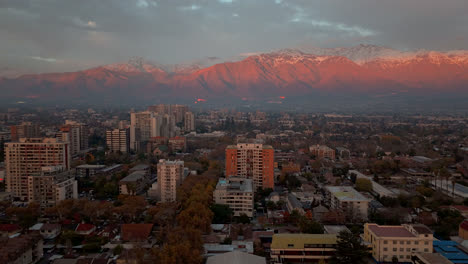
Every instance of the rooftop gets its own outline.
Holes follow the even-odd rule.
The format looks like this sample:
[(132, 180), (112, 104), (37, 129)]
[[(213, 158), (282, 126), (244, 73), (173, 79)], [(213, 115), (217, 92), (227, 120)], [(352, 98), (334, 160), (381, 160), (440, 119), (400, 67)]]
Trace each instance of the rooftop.
[(326, 189), (334, 196), (341, 201), (369, 201), (371, 200), (367, 198), (357, 191), (352, 187), (348, 186), (326, 186)]
[(122, 240), (127, 241), (143, 241), (148, 239), (150, 235), (152, 230), (153, 224), (122, 224), (121, 227), (121, 232)]
[(82, 164), (84, 165), (80, 165), (75, 168), (80, 169), (102, 169), (106, 167), (106, 165), (96, 165), (86, 164)]
[(146, 174), (144, 171), (135, 171), (131, 173), (131, 174), (120, 180), (120, 182), (134, 182), (144, 178)]
[(206, 263), (209, 264), (220, 264), (218, 263), (229, 264), (245, 263), (254, 264), (265, 264), (266, 262), (265, 258), (251, 254), (246, 253), (238, 251), (232, 251), (234, 252), (229, 252), (221, 254), (216, 255), (208, 258)]
[(454, 241), (435, 240), (433, 243), (434, 251), (441, 254), (443, 256), (453, 263), (468, 263), (468, 255), (459, 248), (459, 244)]
[(337, 244), (337, 236), (334, 234), (274, 234), (272, 242), (271, 249), (304, 249), (305, 245), (310, 244), (310, 245), (315, 244), (315, 245), (319, 244), (321, 245), (325, 244), (329, 245), (333, 245)]
[(238, 177), (229, 177), (228, 179), (222, 178), (220, 178), (216, 186), (217, 191), (218, 190), (225, 189), (229, 191), (248, 192), (253, 192), (253, 184), (251, 179), (247, 179)]
[(439, 253), (424, 253), (420, 252), (418, 253), (414, 254), (420, 258), (420, 259), (426, 261), (423, 263), (436, 264), (451, 264), (453, 263)]
[(380, 226), (376, 224), (368, 224), (368, 226), (369, 230), (379, 237), (415, 237), (415, 235), (408, 230), (403, 226)]

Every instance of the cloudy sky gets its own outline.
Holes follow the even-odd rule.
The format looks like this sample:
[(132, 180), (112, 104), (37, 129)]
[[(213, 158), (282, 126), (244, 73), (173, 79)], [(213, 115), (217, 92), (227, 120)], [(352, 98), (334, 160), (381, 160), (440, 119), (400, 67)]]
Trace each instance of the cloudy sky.
[(249, 53), (302, 46), (339, 47), (356, 45), (361, 43), (380, 45), (403, 50), (426, 49), (441, 50), (468, 49), (468, 0), (260, 0), (201, 0), (197, 1), (181, 0), (0, 0), (0, 71), (46, 72), (53, 71), (71, 71), (109, 63), (126, 61), (133, 56), (139, 56), (163, 64), (188, 62), (211, 57), (230, 58)]

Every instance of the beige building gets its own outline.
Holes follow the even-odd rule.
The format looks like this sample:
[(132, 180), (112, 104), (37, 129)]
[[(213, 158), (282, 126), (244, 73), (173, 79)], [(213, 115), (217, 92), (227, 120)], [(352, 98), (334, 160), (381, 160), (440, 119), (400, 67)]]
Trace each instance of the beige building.
[(106, 133), (106, 144), (109, 149), (110, 152), (115, 152), (128, 153), (130, 149), (130, 136), (129, 129), (115, 129), (113, 130), (107, 130)]
[(399, 262), (410, 262), (413, 254), (418, 252), (425, 253), (431, 253), (433, 249), (433, 235), (430, 229), (423, 225), (382, 226), (376, 224), (368, 223), (364, 227), (364, 241), (370, 245), (373, 258), (378, 262), (391, 262), (395, 256)]
[(17, 142), (5, 143), (5, 159), (7, 192), (11, 192), (14, 196), (26, 201), (28, 200), (29, 194), (28, 177), (40, 175), (43, 166), (62, 166), (64, 170), (69, 170), (71, 160), (70, 155), (69, 142), (63, 142), (56, 138), (22, 138)]
[(309, 149), (310, 154), (317, 156), (315, 157), (321, 159), (325, 158), (332, 159), (332, 160), (335, 159), (335, 150), (328, 147), (329, 146), (321, 145), (312, 145), (314, 146), (310, 146)]
[(42, 167), (40, 173), (36, 175), (28, 176), (28, 202), (37, 202), (43, 208), (56, 206), (55, 205), (60, 201), (67, 199), (78, 199), (78, 184), (74, 177), (74, 171), (64, 171), (63, 166), (49, 166), (47, 167)]
[(16, 142), (14, 141), (18, 141), (21, 138), (31, 138), (40, 137), (40, 129), (38, 124), (34, 124), (31, 122), (22, 122), (22, 124), (18, 125), (11, 126), (11, 141)]
[(184, 162), (179, 160), (172, 161), (161, 159), (157, 165), (157, 180), (158, 196), (162, 202), (171, 202), (176, 201), (176, 191), (177, 187), (181, 184), (185, 176), (184, 173)]
[(213, 194), (215, 203), (218, 204), (228, 205), (233, 211), (235, 216), (241, 216), (239, 215), (244, 214), (249, 217), (253, 217), (254, 201), (254, 194), (253, 189), (252, 180), (238, 177), (230, 177), (227, 179), (221, 178), (218, 182)]
[(320, 261), (327, 263), (335, 254), (337, 242), (337, 234), (274, 234), (272, 239), (271, 248), (271, 263), (275, 264), (280, 263), (320, 263)]
[(132, 112), (130, 117), (130, 150), (139, 150), (142, 143), (148, 141), (152, 137), (160, 136), (160, 133), (162, 120), (160, 116), (150, 111), (146, 111), (142, 112)]
[(369, 203), (371, 201), (353, 188), (354, 187), (347, 186), (326, 186), (326, 190), (328, 191), (329, 197), (330, 208), (339, 210), (344, 212), (349, 221), (364, 221), (368, 219), (368, 213)]

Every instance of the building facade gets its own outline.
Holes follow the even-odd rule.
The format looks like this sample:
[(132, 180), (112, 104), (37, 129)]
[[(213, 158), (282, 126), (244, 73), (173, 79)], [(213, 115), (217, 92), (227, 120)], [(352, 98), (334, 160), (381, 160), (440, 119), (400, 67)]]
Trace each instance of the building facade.
[(23, 123), (19, 125), (15, 125), (10, 127), (11, 131), (11, 141), (15, 142), (20, 140), (18, 139), (22, 138), (33, 138), (40, 137), (40, 131), (39, 126), (38, 124), (34, 124), (31, 122), (23, 122)]
[(310, 154), (314, 155), (319, 159), (327, 158), (333, 160), (335, 159), (335, 150), (324, 145), (312, 145), (314, 146), (310, 146), (309, 149)]
[(370, 199), (365, 197), (353, 188), (349, 186), (325, 186), (329, 196), (329, 200), (330, 208), (338, 210), (343, 211), (348, 219), (348, 220), (360, 222), (361, 221), (366, 221), (368, 218), (368, 212)]
[(234, 216), (239, 216), (243, 214), (247, 215), (249, 217), (253, 217), (254, 207), (254, 196), (252, 180), (238, 177), (231, 177), (227, 179), (221, 178), (218, 182), (213, 194), (215, 204), (220, 204), (227, 205), (233, 210)]
[(176, 190), (178, 186), (182, 183), (184, 176), (184, 162), (179, 160), (172, 161), (161, 159), (157, 165), (157, 176), (159, 197), (162, 202), (172, 202), (176, 200)]
[(41, 175), (42, 167), (51, 166), (62, 166), (64, 170), (69, 170), (71, 161), (70, 155), (69, 142), (62, 142), (56, 138), (22, 138), (17, 142), (5, 143), (5, 154), (6, 182), (7, 192), (11, 192), (14, 196), (26, 201), (29, 197), (28, 182), (28, 177), (32, 176)]
[(364, 233), (363, 240), (370, 244), (372, 255), (376, 262), (380, 263), (387, 262), (392, 262), (392, 259), (397, 258), (399, 262), (411, 262), (411, 256), (415, 253), (419, 252), (426, 253), (431, 253), (433, 249), (433, 235), (430, 229), (423, 225), (412, 225), (390, 226), (382, 226), (371, 223), (364, 224)]
[(272, 239), (271, 248), (271, 263), (275, 264), (280, 263), (320, 263), (320, 261), (327, 263), (334, 255), (336, 251), (337, 242), (337, 238), (336, 234), (274, 234)]
[(64, 171), (63, 166), (47, 166), (41, 168), (40, 174), (28, 176), (28, 201), (38, 203), (42, 208), (53, 207), (60, 201), (67, 199), (78, 199), (78, 184), (72, 171)]
[(112, 130), (107, 130), (106, 133), (106, 144), (109, 149), (110, 152), (115, 152), (128, 153), (130, 149), (130, 134), (129, 129), (114, 129)]
[(249, 179), (252, 179), (254, 191), (258, 188), (274, 188), (274, 149), (268, 145), (248, 143), (241, 143), (236, 145), (231, 145), (226, 148), (226, 169), (225, 173), (226, 177), (237, 176)]

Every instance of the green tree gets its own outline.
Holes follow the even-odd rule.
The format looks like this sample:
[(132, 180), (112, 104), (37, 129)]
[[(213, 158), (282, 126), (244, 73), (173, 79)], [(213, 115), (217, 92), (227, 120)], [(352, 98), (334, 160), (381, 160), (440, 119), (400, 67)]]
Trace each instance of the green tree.
[(302, 233), (313, 234), (323, 234), (323, 230), (324, 232), (322, 225), (318, 222), (311, 220), (304, 216), (302, 216), (299, 220), (299, 221), (298, 225), (300, 230)]
[(220, 224), (229, 223), (233, 215), (233, 212), (231, 208), (227, 205), (217, 204), (213, 204), (210, 208), (214, 215), (213, 218), (212, 223), (216, 224)]
[(351, 264), (349, 263), (358, 264), (363, 264), (367, 262), (363, 259), (368, 255), (368, 250), (366, 246), (362, 245), (358, 237), (354, 235), (348, 231), (341, 231), (338, 236), (338, 240), (336, 252), (335, 256), (332, 259), (332, 263), (339, 264)]

